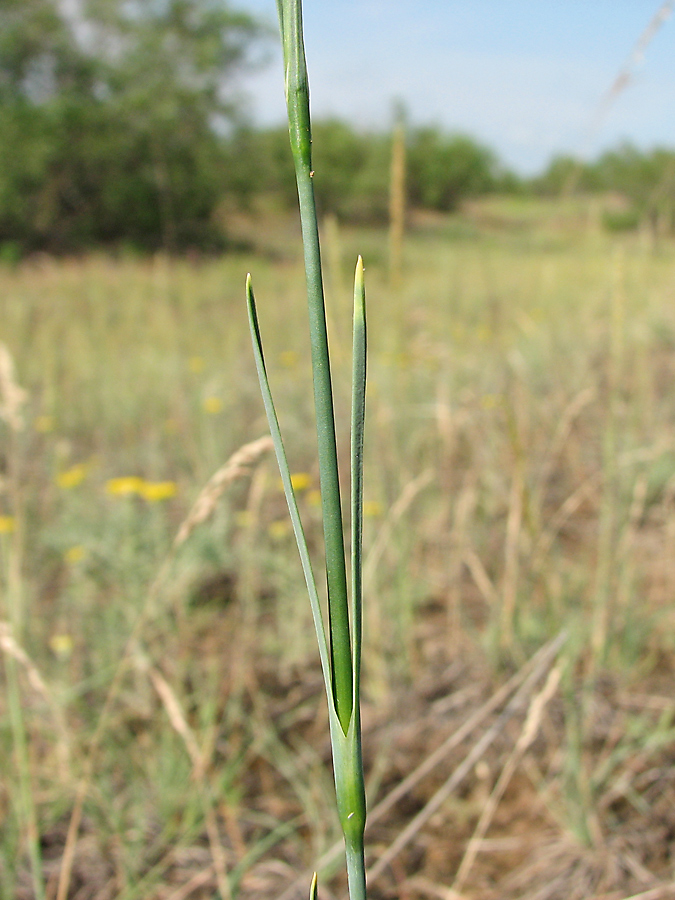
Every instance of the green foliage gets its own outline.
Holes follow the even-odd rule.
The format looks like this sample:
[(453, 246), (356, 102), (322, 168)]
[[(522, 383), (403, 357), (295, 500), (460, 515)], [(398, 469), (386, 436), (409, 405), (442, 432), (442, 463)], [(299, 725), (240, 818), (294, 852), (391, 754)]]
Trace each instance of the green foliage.
[[(332, 213), (345, 222), (376, 224), (384, 223), (388, 217), (391, 146), (391, 135), (387, 132), (362, 132), (340, 120), (330, 119), (313, 123), (313, 163), (317, 207), (320, 214)], [(445, 134), (436, 128), (420, 128), (412, 132), (408, 146), (407, 199), (409, 205), (446, 211), (453, 210), (465, 199), (498, 189), (512, 192), (520, 187), (517, 177), (502, 170), (493, 154), (468, 137)], [(286, 129), (278, 128), (255, 131), (248, 127), (238, 131), (228, 144), (227, 190), (246, 205), (257, 195), (274, 196), (284, 206), (290, 208), (296, 203), (297, 194)]]
[(559, 196), (573, 186), (585, 187), (588, 177), (588, 170), (580, 161), (571, 156), (561, 155), (553, 158), (544, 172), (539, 176), (532, 180), (531, 184), (535, 192), (544, 196)]
[(553, 159), (544, 173), (530, 183), (536, 192), (553, 197), (572, 190), (591, 192), (613, 193), (625, 201), (626, 208), (606, 211), (602, 218), (608, 230), (629, 230), (636, 227), (642, 222), (671, 231), (675, 224), (675, 152), (664, 148), (657, 148), (643, 152), (628, 142), (604, 153), (595, 162), (586, 163), (569, 156), (560, 156)]
[(100, 242), (127, 241), (144, 248), (218, 244), (222, 240), (214, 221), (223, 166), (218, 130), (234, 118), (236, 107), (227, 80), (247, 62), (250, 45), (265, 33), (255, 19), (208, 0), (171, 0), (165, 4), (123, 3), (119, 0), (92, 0), (73, 19), (53, 0), (32, 0), (6, 5), (0, 17), (0, 240), (19, 240), (25, 249), (69, 250)]
[(358, 222), (384, 222), (388, 214), (389, 191), (390, 135), (373, 133), (359, 133), (346, 124), (336, 120), (328, 120), (314, 126), (314, 147), (315, 187), (320, 212), (332, 212), (342, 219)]
[(613, 232), (619, 232), (634, 231), (639, 227), (640, 221), (637, 211), (633, 208), (615, 211), (611, 210), (604, 210), (602, 217), (602, 223), (606, 230)]
[(283, 208), (293, 208), (297, 202), (297, 191), (292, 160), (288, 145), (288, 130), (286, 126), (255, 131), (249, 124), (237, 129), (227, 142), (224, 151), (226, 163), (223, 191), (235, 199), (237, 203), (245, 208), (251, 204), (255, 197), (264, 196), (274, 199)]
[[(672, 572), (668, 553), (673, 526), (672, 385), (675, 311), (672, 301), (673, 247), (655, 255), (628, 236), (595, 235), (590, 244), (561, 204), (489, 200), (486, 230), (478, 219), (471, 240), (450, 240), (445, 222), (409, 234), (401, 292), (387, 290), (385, 230), (342, 229), (344, 256), (367, 246), (371, 334), (365, 542), (371, 548), (384, 528), (388, 538), (377, 569), (367, 574), (365, 701), (394, 707), (402, 689), (416, 685), (399, 745), (385, 725), (369, 718), (369, 784), (378, 798), (400, 782), (400, 754), (418, 751), (411, 766), (427, 758), (429, 721), (441, 721), (428, 675), (443, 677), (461, 646), (474, 656), (497, 615), (508, 576), (505, 548), (514, 480), (522, 485), (523, 513), (518, 549), (516, 638), (524, 656), (566, 623), (576, 648), (586, 647), (598, 582), (598, 546), (604, 437), (615, 402), (618, 478), (608, 597), (614, 598), (608, 675), (598, 672), (599, 725), (581, 734), (579, 789), (592, 777), (581, 811), (600, 809), (602, 834), (632, 839), (637, 821), (649, 839), (669, 796), (651, 779), (627, 799), (611, 791), (641, 772), (672, 772), (672, 738), (663, 726), (623, 729), (624, 698), (632, 698), (652, 722), (671, 708), (644, 708), (643, 697), (667, 683), (673, 664)], [(26, 599), (26, 649), (63, 709), (73, 758), (65, 778), (57, 764), (59, 744), (49, 710), (20, 670), (39, 826), (53, 872), (92, 734), (147, 590), (179, 525), (207, 480), (239, 445), (262, 434), (263, 425), (237, 276), (254, 265), (259, 298), (278, 298), (261, 309), (266, 355), (292, 458), (318, 483), (310, 452), (309, 374), (301, 358), (307, 324), (299, 249), (280, 261), (240, 254), (207, 261), (88, 258), (0, 270), (0, 319), (21, 386), (29, 391), (22, 442), (22, 592)], [(288, 531), (279, 539), (283, 500), (272, 461), (221, 496), (215, 519), (195, 530), (151, 609), (103, 735), (85, 808), (87, 830), (81, 840), (90, 895), (126, 882), (123, 895), (152, 900), (183, 888), (209, 864), (203, 803), (184, 749), (150, 680), (134, 663), (144, 654), (172, 688), (206, 757), (205, 773), (225, 841), (230, 813), (246, 841), (237, 865), (241, 899), (281, 895), (278, 859), (310, 861), (339, 835), (323, 758), (305, 742), (328, 735), (311, 711), (318, 698), (315, 659), (310, 608), (302, 599)], [(12, 900), (28, 888), (25, 833), (15, 822), (18, 785), (3, 689), (0, 776), (8, 797), (0, 844), (0, 895)], [(424, 849), (440, 831), (460, 848), (484, 801), (486, 781), (473, 777), (400, 860), (407, 871), (437, 872)], [(578, 751), (565, 741), (564, 706), (555, 704), (553, 736), (539, 739), (531, 749), (562, 831), (576, 821), (564, 757)], [(109, 493), (107, 479), (127, 475), (176, 480), (177, 496), (159, 503)], [(333, 363), (337, 410), (349, 409), (349, 363), (339, 331)], [(322, 521), (310, 491), (298, 492), (310, 549), (320, 548)], [(467, 677), (466, 717), (474, 712), (473, 691), (490, 693), (503, 670), (489, 678), (482, 660)], [(234, 576), (230, 600), (204, 607), (186, 602), (192, 596), (208, 597), (214, 574)], [(389, 512), (426, 470), (430, 475), (399, 519)], [(530, 819), (514, 815), (515, 828), (536, 838), (542, 826), (539, 805)], [(482, 596), (463, 558), (478, 560), (490, 580)], [(373, 882), (374, 894), (397, 896), (395, 878), (387, 872)], [(58, 476), (81, 462), (88, 466), (82, 482), (68, 486)], [(373, 833), (406, 825), (407, 802)], [(622, 820), (632, 800), (654, 810), (639, 820)], [(345, 887), (322, 868), (319, 876), (334, 897)], [(216, 393), (224, 402), (217, 416), (204, 410), (204, 400)], [(440, 782), (432, 775), (414, 802), (424, 803)], [(512, 749), (506, 741), (493, 757), (497, 768)], [(608, 715), (618, 678), (618, 720)], [(270, 843), (282, 827), (295, 829), (270, 850)], [(604, 841), (588, 858), (605, 860)], [(574, 670), (584, 680), (589, 669), (582, 659)], [(614, 357), (610, 357), (610, 329), (617, 329)], [(0, 515), (14, 514), (5, 493)], [(269, 870), (275, 887), (258, 887)], [(667, 736), (664, 756), (652, 751)], [(438, 427), (450, 415), (450, 434)]]
[(413, 205), (444, 211), (455, 210), (464, 198), (487, 193), (495, 188), (499, 175), (497, 160), (493, 153), (465, 135), (446, 135), (434, 126), (416, 130), (413, 134), (408, 151), (409, 163), (408, 188), (410, 201)]
[(597, 189), (615, 191), (623, 195), (629, 203), (637, 218), (654, 225), (661, 219), (668, 230), (672, 230), (674, 224), (675, 184), (675, 151), (657, 148), (648, 152), (642, 152), (627, 142), (617, 149), (604, 153), (591, 168), (591, 176)]
[[(233, 78), (253, 62), (253, 52), (268, 35), (267, 27), (217, 0), (85, 0), (74, 8), (54, 0), (5, 0), (0, 6), (0, 249), (0, 256), (10, 261), (29, 251), (69, 252), (102, 245), (121, 245), (144, 250), (223, 249), (227, 244), (226, 209), (274, 205), (288, 211), (295, 206), (298, 194), (284, 126), (256, 130), (246, 121), (232, 88)], [(621, 201), (602, 213), (606, 227), (624, 229), (646, 224), (662, 233), (675, 225), (675, 152), (663, 148), (644, 152), (626, 143), (588, 164), (565, 155), (554, 158), (542, 175), (524, 182), (502, 166), (493, 152), (467, 136), (447, 133), (435, 126), (415, 126), (408, 130), (406, 184), (408, 207), (455, 211), (465, 199), (495, 192), (555, 196), (571, 191), (614, 193)], [(318, 215), (335, 214), (342, 222), (381, 224), (388, 218), (391, 140), (389, 131), (361, 131), (342, 121), (332, 119), (314, 123), (313, 163)]]
[[(333, 213), (344, 221), (371, 223), (386, 222), (388, 210), (390, 139), (388, 134), (358, 132), (346, 123), (333, 119), (313, 123), (313, 158), (316, 201), (319, 214)], [(274, 198), (282, 208), (291, 209), (297, 204), (297, 189), (291, 155), (288, 146), (288, 129), (284, 126), (259, 130), (244, 126), (231, 137), (225, 150), (227, 157), (225, 191), (246, 208), (257, 195)]]
[(322, 509), (328, 613), (328, 635), (324, 624), (320, 600), (266, 371), (250, 274), (247, 280), (247, 297), (250, 327), (258, 377), (308, 591), (317, 636), (327, 698), (337, 804), (345, 845), (350, 900), (366, 900), (364, 845), (366, 807), (361, 744), (360, 693), (362, 594), (363, 446), (366, 384), (366, 317), (363, 260), (359, 257), (356, 269), (354, 296), (351, 441), (351, 592), (348, 588), (336, 430), (314, 183), (308, 82), (304, 48), (301, 0), (277, 0), (283, 50), (290, 143), (297, 183), (306, 277), (321, 505)]

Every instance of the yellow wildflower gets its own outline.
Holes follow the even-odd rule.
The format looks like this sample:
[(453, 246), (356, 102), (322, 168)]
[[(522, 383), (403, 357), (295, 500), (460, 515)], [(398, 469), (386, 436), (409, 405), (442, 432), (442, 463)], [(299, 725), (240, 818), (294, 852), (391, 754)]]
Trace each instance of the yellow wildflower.
[(56, 478), (56, 482), (57, 486), (63, 489), (71, 489), (80, 485), (86, 477), (88, 468), (85, 464), (81, 463), (73, 466), (61, 472), (57, 473)]
[(172, 481), (163, 481), (159, 482), (143, 482), (139, 490), (140, 495), (148, 502), (159, 502), (174, 497), (177, 492), (177, 484)]
[(64, 633), (57, 634), (52, 635), (49, 641), (50, 648), (55, 655), (60, 658), (66, 659), (71, 655), (73, 648), (73, 640), (70, 634)]
[(64, 560), (69, 564), (73, 565), (81, 561), (86, 556), (86, 549), (81, 545), (76, 545), (69, 548), (64, 554)]
[(136, 494), (143, 494), (144, 482), (142, 478), (135, 476), (123, 476), (108, 480), (106, 484), (106, 492), (114, 496), (126, 496)]
[(300, 472), (291, 474), (291, 480), (292, 486), (295, 491), (303, 491), (308, 489), (311, 483), (311, 476), (305, 472)]
[(40, 415), (35, 418), (34, 423), (35, 430), (40, 433), (47, 433), (53, 431), (55, 426), (55, 421), (53, 416), (49, 415)]
[(16, 524), (15, 517), (8, 515), (0, 515), (0, 534), (7, 534), (11, 533), (15, 530)]
[(371, 500), (363, 502), (363, 513), (364, 517), (373, 518), (380, 517), (383, 511), (382, 506), (378, 501)]
[(492, 394), (486, 394), (481, 397), (480, 401), (481, 407), (485, 410), (490, 410), (495, 408), (500, 405), (501, 399), (498, 395)]
[(208, 396), (203, 401), (203, 407), (205, 412), (211, 415), (216, 415), (222, 411), (223, 407), (223, 402), (219, 397), (213, 396)]
[(281, 519), (272, 522), (268, 527), (268, 533), (273, 540), (279, 541), (285, 538), (291, 531), (291, 525), (289, 521), (285, 519)]
[(309, 490), (306, 496), (308, 503), (312, 506), (317, 507), (321, 507), (321, 493), (318, 489)]
[(253, 517), (250, 510), (246, 509), (235, 512), (235, 521), (238, 527), (242, 528), (246, 528), (250, 527), (253, 523)]
[(188, 362), (189, 370), (194, 374), (199, 374), (205, 369), (205, 364), (203, 358), (196, 355), (191, 357)]
[(280, 361), (283, 366), (290, 369), (297, 367), (299, 357), (295, 351), (283, 351), (280, 355)]
[[(310, 486), (312, 482), (310, 474), (305, 472), (291, 473), (291, 483), (294, 491), (299, 492), (307, 490)], [(283, 491), (283, 481), (279, 478), (278, 485), (278, 489)]]

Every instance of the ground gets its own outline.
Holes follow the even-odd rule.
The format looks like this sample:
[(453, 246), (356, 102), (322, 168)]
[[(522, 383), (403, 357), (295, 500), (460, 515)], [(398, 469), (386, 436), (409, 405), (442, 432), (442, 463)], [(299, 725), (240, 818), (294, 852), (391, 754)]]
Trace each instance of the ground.
[[(667, 238), (603, 232), (597, 202), (540, 203), (510, 198), (473, 204), (457, 216), (410, 216), (400, 284), (388, 284), (386, 233), (331, 224), (324, 238), (328, 314), (341, 448), (349, 401), (350, 281), (357, 252), (365, 258), (370, 335), (366, 454), (364, 746), (370, 814), (366, 843), (372, 899), (430, 897), (482, 900), (660, 900), (675, 897), (674, 653), (675, 523), (675, 246)], [(252, 271), (268, 365), (312, 553), (322, 565), (301, 253), (287, 221), (248, 217), (232, 224), (242, 250), (216, 261), (98, 255), (76, 260), (33, 259), (0, 272), (0, 336), (13, 366), (2, 368), (0, 534), (4, 684), (0, 801), (0, 898), (33, 900), (43, 874), (48, 898), (94, 900), (305, 897), (315, 866), (324, 900), (345, 894), (340, 855), (325, 857), (338, 840), (322, 682), (308, 604), (272, 454), (266, 435), (245, 320), (244, 277)]]

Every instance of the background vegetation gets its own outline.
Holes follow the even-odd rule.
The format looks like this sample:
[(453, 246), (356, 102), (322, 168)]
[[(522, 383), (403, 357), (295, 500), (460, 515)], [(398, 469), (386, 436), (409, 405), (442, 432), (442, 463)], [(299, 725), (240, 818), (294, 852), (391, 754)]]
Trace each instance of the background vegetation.
[[(0, 899), (5, 900), (212, 900), (307, 897), (308, 867), (324, 854), (321, 897), (340, 897), (345, 887), (328, 859), (339, 833), (328, 762), (329, 745), (313, 631), (277, 471), (262, 441), (266, 431), (245, 318), (244, 275), (253, 269), (269, 368), (312, 552), (320, 544), (302, 260), (286, 129), (253, 129), (244, 121), (229, 77), (264, 53), (265, 27), (218, 4), (88, 2), (73, 17), (47, 0), (9, 0), (0, 6), (0, 715)], [(675, 568), (675, 244), (672, 237), (673, 153), (622, 147), (589, 164), (558, 158), (535, 180), (518, 179), (476, 142), (429, 127), (407, 126), (407, 218), (401, 261), (394, 267), (387, 230), (391, 134), (365, 134), (334, 120), (316, 126), (315, 148), (338, 420), (348, 421), (351, 282), (357, 252), (366, 260), (371, 338), (367, 407), (364, 728), (370, 819), (366, 842), (373, 900), (462, 897), (483, 900), (668, 900), (675, 884), (674, 618)]]
[[(675, 450), (671, 384), (675, 375), (673, 243), (603, 231), (590, 204), (519, 198), (477, 200), (465, 214), (416, 216), (406, 239), (402, 283), (390, 288), (385, 229), (331, 227), (324, 236), (338, 416), (348, 419), (351, 262), (358, 247), (368, 261), (371, 342), (366, 463), (366, 633), (364, 711), (367, 784), (372, 809), (455, 734), (466, 735), (367, 830), (373, 897), (431, 896), (452, 882), (498, 778), (506, 788), (462, 882), (470, 898), (621, 898), (656, 889), (672, 880), (674, 670), (673, 569)], [(0, 271), (0, 333), (15, 361), (16, 407), (20, 426), (3, 421), (0, 538), (4, 630), (0, 635), (7, 690), (19, 696), (30, 753), (22, 757), (9, 717), (0, 729), (0, 895), (9, 900), (35, 897), (27, 854), (32, 826), (52, 897), (69, 857), (68, 897), (86, 898), (279, 897), (317, 859), (338, 838), (316, 648), (279, 480), (270, 455), (258, 455), (221, 491), (210, 489), (212, 517), (172, 544), (195, 499), (234, 450), (266, 433), (247, 334), (241, 285), (254, 266), (268, 358), (311, 546), (319, 537), (300, 246), (290, 219), (270, 219), (253, 256), (237, 251), (210, 262), (92, 256), (76, 262), (39, 259)], [(564, 628), (568, 638), (545, 691), (534, 682), (513, 706), (485, 712), (474, 732), (461, 730), (538, 648)], [(465, 778), (439, 807), (436, 794), (458, 770)], [(80, 802), (83, 815), (67, 856), (67, 832)], [(396, 851), (390, 849), (418, 814), (423, 816)], [(322, 891), (342, 890), (326, 869)]]
[[(231, 239), (230, 219), (236, 210), (292, 209), (297, 199), (285, 128), (256, 129), (249, 126), (235, 85), (241, 72), (262, 60), (271, 31), (263, 24), (214, 0), (168, 0), (159, 3), (92, 0), (69, 6), (52, 0), (6, 0), (0, 9), (0, 252), (9, 260), (31, 251), (72, 252), (103, 245), (148, 251), (223, 250)], [(577, 190), (612, 196), (604, 217), (611, 228), (633, 228), (644, 222), (660, 232), (672, 229), (675, 185), (675, 154), (669, 150), (641, 151), (626, 145), (587, 165), (568, 158), (557, 159), (536, 179), (524, 179), (507, 170), (494, 153), (467, 136), (445, 133), (436, 126), (408, 126), (406, 199), (409, 207), (451, 212), (467, 199), (492, 193), (558, 194)], [(316, 124), (316, 188), (322, 214), (332, 213), (344, 222), (384, 222), (387, 217), (391, 134), (358, 132), (346, 122), (330, 121)]]

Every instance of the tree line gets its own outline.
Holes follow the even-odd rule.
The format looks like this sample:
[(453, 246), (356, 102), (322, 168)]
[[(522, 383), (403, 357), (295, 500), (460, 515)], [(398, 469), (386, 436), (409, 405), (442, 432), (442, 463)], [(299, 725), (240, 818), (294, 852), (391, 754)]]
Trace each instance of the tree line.
[[(227, 209), (254, 207), (261, 197), (283, 209), (295, 206), (295, 185), (285, 126), (261, 129), (248, 126), (236, 88), (236, 77), (262, 59), (273, 32), (268, 25), (220, 0), (80, 0), (69, 4), (53, 0), (0, 0), (0, 246), (22, 253), (34, 251), (71, 252), (103, 245), (128, 245), (143, 250), (221, 250), (227, 247)], [(572, 190), (618, 192), (626, 199), (629, 219), (659, 218), (672, 228), (675, 187), (675, 153), (667, 150), (644, 152), (625, 145), (586, 165), (567, 157), (557, 159), (536, 179), (523, 179), (508, 170), (491, 150), (466, 135), (450, 134), (433, 125), (406, 129), (406, 199), (409, 206), (452, 212), (467, 198), (493, 192), (554, 194)], [(320, 213), (332, 213), (344, 221), (383, 222), (388, 216), (391, 132), (361, 132), (345, 122), (333, 120), (314, 124), (315, 183)]]
[(544, 195), (553, 196), (575, 192), (603, 194), (612, 193), (623, 202), (623, 209), (611, 214), (606, 214), (606, 224), (612, 228), (636, 228), (643, 225), (667, 233), (675, 231), (675, 151), (668, 148), (658, 148), (642, 151), (628, 141), (598, 156), (597, 160), (585, 163), (569, 156), (559, 156), (552, 160), (544, 173), (530, 181), (531, 190)]

